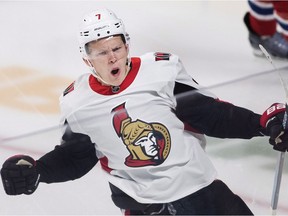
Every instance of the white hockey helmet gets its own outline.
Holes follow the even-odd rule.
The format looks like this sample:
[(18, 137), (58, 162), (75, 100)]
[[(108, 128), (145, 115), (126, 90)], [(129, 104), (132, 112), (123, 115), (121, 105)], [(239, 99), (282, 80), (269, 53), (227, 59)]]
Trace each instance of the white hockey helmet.
[(79, 46), (81, 54), (82, 52), (83, 57), (87, 57), (87, 52), (86, 54), (85, 46), (87, 43), (107, 37), (115, 35), (123, 35), (125, 39), (126, 44), (129, 44), (129, 40), (130, 40), (129, 34), (125, 31), (125, 28), (123, 23), (121, 19), (117, 18), (117, 17), (111, 10), (107, 9), (98, 9), (86, 15), (82, 20), (80, 27), (79, 43), (80, 47)]

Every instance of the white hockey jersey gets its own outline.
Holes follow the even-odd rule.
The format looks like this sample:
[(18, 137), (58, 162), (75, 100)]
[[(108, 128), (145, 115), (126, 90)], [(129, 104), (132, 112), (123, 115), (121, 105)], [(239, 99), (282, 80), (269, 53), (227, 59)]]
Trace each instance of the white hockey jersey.
[(156, 53), (148, 53), (140, 57), (131, 58), (132, 68), (115, 94), (110, 87), (101, 85), (92, 74), (84, 74), (75, 81), (60, 100), (62, 119), (68, 122), (73, 132), (87, 134), (95, 145), (97, 155), (106, 174), (109, 182), (110, 182), (140, 203), (162, 203), (174, 201), (190, 194), (210, 184), (216, 177), (216, 171), (200, 145), (203, 140), (189, 131), (184, 130), (184, 124), (178, 119), (173, 111), (176, 107), (176, 101), (173, 93), (175, 82), (181, 83), (195, 87), (199, 87), (185, 70), (179, 58), (175, 55)]

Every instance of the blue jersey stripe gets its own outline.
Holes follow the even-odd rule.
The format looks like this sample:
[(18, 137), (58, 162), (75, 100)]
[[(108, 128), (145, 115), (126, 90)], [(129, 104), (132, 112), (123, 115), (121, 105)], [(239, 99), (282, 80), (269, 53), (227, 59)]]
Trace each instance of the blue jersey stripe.
[(252, 10), (253, 11), (258, 14), (261, 15), (273, 15), (273, 9), (274, 11), (273, 7), (266, 8), (260, 7), (253, 2), (254, 1), (248, 0), (249, 5)]

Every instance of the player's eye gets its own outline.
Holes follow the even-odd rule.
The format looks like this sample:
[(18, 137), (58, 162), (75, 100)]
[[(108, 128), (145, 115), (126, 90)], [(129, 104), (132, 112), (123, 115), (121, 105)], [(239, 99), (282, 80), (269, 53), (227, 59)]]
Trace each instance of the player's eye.
[(114, 48), (113, 47), (112, 51), (115, 52), (119, 51), (122, 47), (123, 46), (119, 46)]
[(104, 56), (108, 54), (108, 51), (102, 51), (97, 54), (100, 56)]

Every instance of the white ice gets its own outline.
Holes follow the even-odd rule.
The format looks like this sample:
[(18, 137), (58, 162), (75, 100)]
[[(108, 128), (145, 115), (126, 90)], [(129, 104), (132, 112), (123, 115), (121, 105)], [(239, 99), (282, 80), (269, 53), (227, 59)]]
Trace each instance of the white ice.
[[(135, 56), (152, 51), (172, 52), (180, 56), (186, 68), (201, 85), (206, 86), (223, 100), (248, 108), (261, 113), (274, 102), (284, 102), (285, 96), (276, 72), (252, 76), (273, 69), (267, 60), (253, 55), (248, 40), (248, 33), (243, 22), (243, 17), (248, 8), (247, 1), (0, 1), (0, 124), (0, 165), (8, 157), (15, 154), (28, 154), (36, 158), (53, 149), (55, 145), (59, 144), (60, 132), (56, 130), (59, 118), (58, 97), (61, 93), (75, 78), (88, 70), (82, 61), (78, 50), (77, 35), (79, 21), (83, 14), (99, 7), (106, 7), (112, 9), (122, 18), (131, 37), (131, 55)], [(225, 181), (234, 192), (241, 196), (256, 215), (271, 215), (270, 202), (278, 153), (272, 150), (267, 138), (255, 138), (251, 140), (235, 140), (208, 138), (207, 150), (219, 173), (219, 178)], [(33, 195), (7, 196), (1, 185), (0, 190), (0, 215), (118, 215), (122, 214), (112, 203), (108, 186), (100, 168), (97, 166), (88, 174), (77, 181), (47, 185), (42, 183)], [(288, 215), (288, 164), (285, 162), (277, 215)], [(287, 61), (273, 60), (278, 69), (287, 65)], [(48, 128), (52, 130), (40, 132)]]

